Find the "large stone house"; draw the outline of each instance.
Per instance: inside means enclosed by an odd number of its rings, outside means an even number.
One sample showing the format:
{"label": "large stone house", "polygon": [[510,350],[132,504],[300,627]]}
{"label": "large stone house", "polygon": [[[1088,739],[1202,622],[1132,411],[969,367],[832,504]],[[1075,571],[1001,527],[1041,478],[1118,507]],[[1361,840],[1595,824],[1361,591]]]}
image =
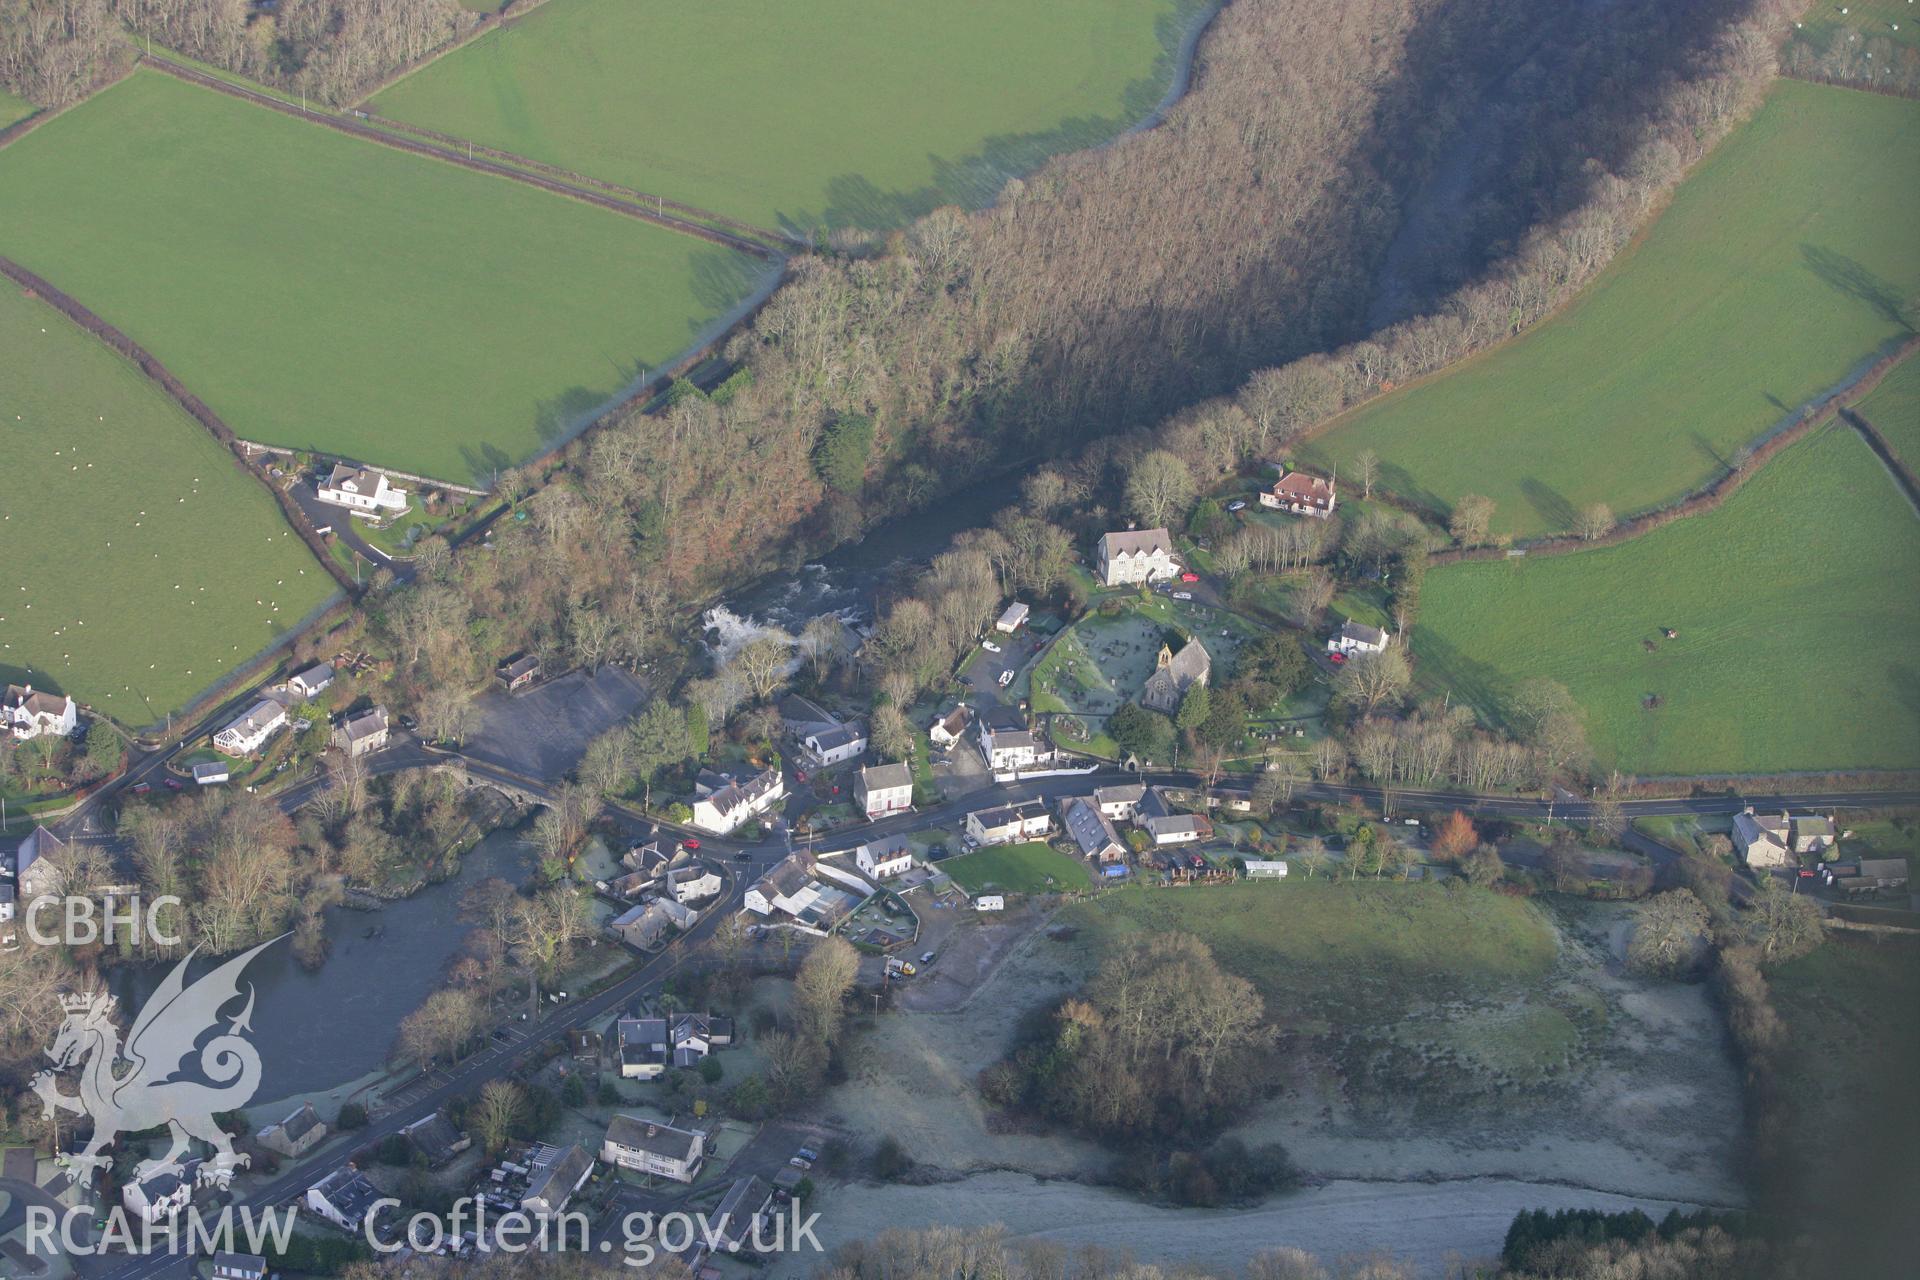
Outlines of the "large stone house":
{"label": "large stone house", "polygon": [[47,734],[63,737],[71,736],[77,728],[77,706],[70,696],[34,690],[29,684],[24,686],[8,685],[0,699],[0,723],[16,740],[25,741]]}
{"label": "large stone house", "polygon": [[407,491],[391,486],[385,474],[366,468],[358,468],[343,464],[336,464],[327,478],[317,483],[316,496],[321,502],[345,508],[354,514],[373,517],[404,512],[408,506]]}
{"label": "large stone house", "polygon": [[900,835],[861,844],[855,851],[855,864],[863,874],[876,881],[890,878],[910,870],[913,864],[913,853],[911,844],[906,836]]}
{"label": "large stone house", "polygon": [[388,744],[390,734],[389,715],[384,707],[377,706],[347,718],[331,733],[332,743],[353,758],[381,750]]}
{"label": "large stone house", "polygon": [[618,1113],[609,1123],[600,1153],[601,1160],[613,1166],[691,1184],[697,1176],[705,1154],[705,1135],[698,1131],[644,1121]]}
{"label": "large stone house", "polygon": [[1174,557],[1172,540],[1166,528],[1104,533],[1097,546],[1097,572],[1102,583],[1109,587],[1167,580],[1175,576],[1181,568]]}
{"label": "large stone house", "polygon": [[1171,715],[1176,711],[1188,690],[1196,685],[1205,686],[1210,678],[1211,662],[1209,653],[1197,638],[1190,638],[1177,653],[1164,643],[1159,652],[1155,671],[1145,683],[1140,698],[1143,707]]}
{"label": "large stone house", "polygon": [[324,1140],[329,1130],[309,1102],[299,1107],[280,1121],[261,1130],[256,1136],[260,1145],[277,1154],[289,1158],[300,1156]]}
{"label": "large stone house", "polygon": [[1331,515],[1335,506],[1335,484],[1333,479],[1295,470],[1289,470],[1282,466],[1280,475],[1269,489],[1262,491],[1259,496],[1260,505],[1294,514],[1326,519]]}
{"label": "large stone house", "polygon": [[630,908],[610,921],[608,927],[619,939],[640,950],[648,950],[665,940],[671,930],[686,931],[697,921],[698,913],[691,907],[668,898],[656,898]]}
{"label": "large stone house", "polygon": [[866,817],[873,819],[910,810],[913,799],[913,778],[909,766],[904,763],[891,763],[863,768],[855,781],[854,794]]}
{"label": "large stone house", "polygon": [[831,766],[855,758],[865,751],[868,745],[868,733],[864,724],[856,721],[815,728],[803,737],[802,744],[820,766]]}
{"label": "large stone house", "polygon": [[784,777],[778,769],[768,768],[744,780],[714,771],[703,771],[696,783],[696,798],[692,808],[692,824],[717,835],[727,835],[758,815],[775,807],[785,796]]}

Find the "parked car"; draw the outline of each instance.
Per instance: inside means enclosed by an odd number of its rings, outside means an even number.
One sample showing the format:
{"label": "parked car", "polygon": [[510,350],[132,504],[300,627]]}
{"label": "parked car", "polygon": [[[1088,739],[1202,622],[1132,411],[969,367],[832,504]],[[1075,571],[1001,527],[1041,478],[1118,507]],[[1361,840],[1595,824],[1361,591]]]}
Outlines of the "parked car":
{"label": "parked car", "polygon": [[182,790],[183,786],[181,781],[171,777],[164,779],[164,784],[169,790],[176,791]]}
{"label": "parked car", "polygon": [[820,1158],[817,1152],[811,1148],[803,1147],[798,1150],[797,1154],[801,1157],[810,1161],[817,1162]]}
{"label": "parked car", "polygon": [[1001,646],[992,640],[986,640],[982,642],[982,648],[987,651],[996,654],[1002,652]]}
{"label": "parked car", "polygon": [[1171,593],[1172,598],[1176,600],[1189,601],[1193,599],[1192,593],[1184,591],[1177,591]]}
{"label": "parked car", "polygon": [[1184,583],[1197,583],[1200,579],[1200,575],[1192,571],[1181,572],[1180,581]]}
{"label": "parked car", "polygon": [[804,769],[796,768],[795,773],[796,780],[803,783],[807,781],[808,775]]}
{"label": "parked car", "polygon": [[1243,500],[1236,499],[1228,503],[1226,509],[1230,512],[1236,512],[1245,509],[1248,504]]}
{"label": "parked car", "polygon": [[794,1167],[803,1170],[810,1170],[812,1167],[812,1162],[797,1155],[789,1160],[789,1164]]}
{"label": "parked car", "polygon": [[699,839],[695,838],[687,838],[682,842],[687,849],[696,851],[701,848],[701,843]]}
{"label": "parked car", "polygon": [[138,795],[142,795],[150,793],[152,789],[150,783],[142,782],[132,786],[132,793]]}
{"label": "parked car", "polygon": [[1010,669],[1003,672],[999,678],[998,683],[1000,687],[1005,688],[1012,682],[1015,672]]}
{"label": "parked car", "polygon": [[933,963],[936,957],[936,952],[930,951],[923,954],[920,960],[920,964],[927,965]]}
{"label": "parked car", "polygon": [[1328,659],[1329,663],[1335,666],[1343,665],[1347,660],[1347,656],[1343,653],[1336,652],[1329,655]]}

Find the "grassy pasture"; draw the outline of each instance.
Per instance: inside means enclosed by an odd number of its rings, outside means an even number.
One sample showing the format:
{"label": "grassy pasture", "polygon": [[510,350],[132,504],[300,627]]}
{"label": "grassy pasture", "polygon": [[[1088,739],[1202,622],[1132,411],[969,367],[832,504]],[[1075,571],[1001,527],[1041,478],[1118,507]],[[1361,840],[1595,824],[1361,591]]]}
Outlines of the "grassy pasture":
{"label": "grassy pasture", "polygon": [[1223,965],[1253,982],[1265,997],[1270,1015],[1284,1024],[1303,1018],[1330,1017],[1357,1022],[1388,1019],[1425,1000],[1510,994],[1549,975],[1559,954],[1555,930],[1541,911],[1525,900],[1478,892],[1448,892],[1434,885],[1291,879],[1176,890],[1124,888],[1068,908],[1067,918],[1100,941],[1143,932],[1188,932],[1208,942]]}
{"label": "grassy pasture", "polygon": [[1793,81],[1779,81],[1762,111],[1699,166],[1639,244],[1624,253],[1573,307],[1512,343],[1364,407],[1304,450],[1314,464],[1348,463],[1365,448],[1378,453],[1387,488],[1441,508],[1472,492],[1498,503],[1493,529],[1524,536],[1567,528],[1578,509],[1601,500],[1623,515],[1660,504],[1720,473],[1729,458],[1803,402],[1843,380],[1862,359],[1911,331],[1910,299],[1920,292],[1920,239],[1910,231],[1910,211],[1920,203],[1920,166],[1901,162],[1920,123],[1920,103]]}
{"label": "grassy pasture", "polygon": [[1920,470],[1920,357],[1910,357],[1894,368],[1875,390],[1856,404],[1856,410],[1871,421],[1887,439],[1895,452],[1910,468]]}
{"label": "grassy pasture", "polygon": [[1920,5],[1908,0],[1847,0],[1844,4],[1831,0],[1816,0],[1792,36],[1823,52],[1837,40],[1847,39],[1864,44],[1883,37],[1896,51],[1920,48]]}
{"label": "grassy pasture", "polygon": [[0,128],[4,128],[34,113],[36,109],[33,104],[0,89]]}
{"label": "grassy pasture", "polygon": [[[1602,763],[1642,774],[1920,766],[1920,727],[1911,644],[1920,622],[1920,600],[1910,588],[1920,570],[1920,523],[1882,464],[1851,429],[1835,425],[1782,453],[1715,511],[1675,522],[1617,546],[1559,556],[1443,567],[1429,577],[1413,642],[1423,686],[1468,700],[1497,721],[1506,693],[1521,679],[1543,675],[1564,683],[1586,711],[1590,739]],[[1659,695],[1658,707],[1642,707],[1648,694]]]}
{"label": "grassy pasture", "polygon": [[135,369],[44,303],[28,299],[9,283],[0,290],[0,438],[7,480],[0,494],[0,679],[65,691],[132,726],[146,725],[179,708],[283,634],[330,594],[333,582],[286,526],[269,494],[235,467],[230,455]]}
{"label": "grassy pasture", "polygon": [[350,138],[144,70],[0,152],[0,247],[141,341],[244,436],[286,446],[315,447],[460,482],[530,456],[629,383],[639,371],[667,362],[752,288],[759,260],[547,193]]}
{"label": "grassy pasture", "polygon": [[969,893],[977,893],[989,888],[1010,893],[1042,893],[1087,888],[1089,875],[1081,862],[1056,851],[1044,842],[1035,842],[992,846],[942,861],[936,865]]}
{"label": "grassy pasture", "polygon": [[932,0],[722,0],[694,5],[671,0],[555,0],[375,95],[373,111],[766,226],[897,225],[942,204],[982,205],[1006,179],[1051,156],[1105,141],[1147,114],[1171,82],[1174,50],[1201,0],[976,0],[963,6]]}

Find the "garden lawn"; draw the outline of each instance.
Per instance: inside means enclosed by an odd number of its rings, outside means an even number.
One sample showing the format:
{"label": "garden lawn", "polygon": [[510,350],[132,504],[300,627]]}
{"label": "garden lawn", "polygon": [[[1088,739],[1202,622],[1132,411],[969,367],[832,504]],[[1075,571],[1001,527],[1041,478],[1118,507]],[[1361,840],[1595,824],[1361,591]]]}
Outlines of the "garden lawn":
{"label": "garden lawn", "polygon": [[1564,682],[1585,711],[1589,736],[1601,764],[1644,775],[1920,766],[1920,709],[1916,709],[1912,641],[1920,625],[1920,597],[1911,588],[1920,570],[1920,522],[1882,464],[1851,429],[1834,424],[1780,454],[1716,511],[1676,521],[1617,546],[1550,557],[1446,566],[1430,573],[1413,639],[1420,683],[1430,691],[1468,700],[1496,723],[1511,687],[1530,676]]}
{"label": "garden lawn", "polygon": [[1920,357],[1909,357],[1896,366],[1877,387],[1854,406],[1855,411],[1870,420],[1886,439],[1898,457],[1911,469],[1920,471]]}
{"label": "garden lawn", "polygon": [[1403,496],[1439,508],[1475,492],[1498,503],[1492,529],[1524,537],[1567,528],[1580,508],[1603,500],[1622,516],[1666,502],[1722,473],[1728,459],[1802,403],[1843,381],[1860,362],[1911,331],[1908,301],[1920,291],[1920,238],[1911,233],[1911,210],[1920,204],[1920,165],[1902,162],[1920,125],[1920,103],[1781,79],[1763,109],[1696,169],[1638,246],[1626,250],[1574,306],[1513,342],[1359,410],[1303,450],[1315,465],[1348,464],[1363,449],[1380,455],[1382,484]]}
{"label": "garden lawn", "polygon": [[1281,881],[1248,882],[1177,890],[1126,888],[1068,908],[1065,919],[1094,933],[1096,942],[1137,933],[1188,932],[1208,943],[1223,966],[1255,983],[1266,1000],[1270,1017],[1281,1023],[1313,1013],[1369,1023],[1428,999],[1457,1000],[1510,992],[1547,976],[1559,955],[1555,930],[1543,913],[1528,901],[1490,893],[1450,891],[1437,885],[1293,878]]}
{"label": "garden lawn", "polygon": [[0,248],[139,340],[245,438],[326,451],[456,481],[468,481],[536,454],[628,385],[640,371],[668,362],[751,289],[760,261],[575,201],[356,139],[145,70],[0,151]]}
{"label": "garden lawn", "polygon": [[936,865],[970,894],[989,889],[1011,893],[1042,893],[1086,889],[1090,878],[1082,863],[1053,849],[1043,841],[993,846],[942,861]]}
{"label": "garden lawn", "polygon": [[133,727],[145,726],[182,707],[288,631],[332,593],[332,580],[288,527],[265,488],[238,469],[232,456],[137,370],[54,310],[9,284],[0,289],[0,438],[6,475],[0,498],[0,681],[61,690]]}
{"label": "garden lawn", "polygon": [[985,204],[1009,176],[1032,169],[1047,157],[1106,141],[1149,113],[1171,82],[1177,45],[1207,6],[1199,0],[975,0],[963,5],[934,0],[713,0],[554,0],[378,93],[368,105],[375,112],[761,225],[810,231],[820,225],[894,226],[944,204]]}

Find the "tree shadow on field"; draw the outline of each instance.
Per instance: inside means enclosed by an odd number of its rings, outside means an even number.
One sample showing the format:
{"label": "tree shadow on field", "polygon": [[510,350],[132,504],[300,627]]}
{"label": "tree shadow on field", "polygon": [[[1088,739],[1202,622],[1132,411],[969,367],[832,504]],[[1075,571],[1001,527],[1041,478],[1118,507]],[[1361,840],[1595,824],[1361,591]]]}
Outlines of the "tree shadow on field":
{"label": "tree shadow on field", "polygon": [[1914,327],[1906,316],[1907,301],[1893,284],[1880,278],[1854,259],[1824,247],[1802,244],[1800,248],[1805,266],[1824,282],[1841,293],[1865,303],[1883,319],[1910,332]]}
{"label": "tree shadow on field", "polygon": [[1567,529],[1573,524],[1575,514],[1571,504],[1563,495],[1536,477],[1528,477],[1522,481],[1520,488],[1523,496],[1545,523],[1552,529]]}
{"label": "tree shadow on field", "polygon": [[[1375,488],[1390,492],[1426,510],[1444,514],[1451,511],[1452,503],[1415,481],[1412,473],[1403,466],[1389,462],[1381,462]],[[1328,459],[1309,450],[1302,453],[1303,460],[1331,471],[1332,462]]]}
{"label": "tree shadow on field", "polygon": [[1413,654],[1417,660],[1420,685],[1451,694],[1453,699],[1471,706],[1487,725],[1506,729],[1509,720],[1507,703],[1515,683],[1514,678],[1490,663],[1468,656],[1432,630],[1416,623],[1410,639]]}

